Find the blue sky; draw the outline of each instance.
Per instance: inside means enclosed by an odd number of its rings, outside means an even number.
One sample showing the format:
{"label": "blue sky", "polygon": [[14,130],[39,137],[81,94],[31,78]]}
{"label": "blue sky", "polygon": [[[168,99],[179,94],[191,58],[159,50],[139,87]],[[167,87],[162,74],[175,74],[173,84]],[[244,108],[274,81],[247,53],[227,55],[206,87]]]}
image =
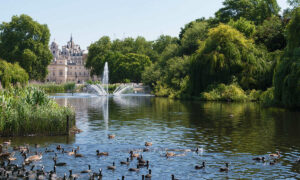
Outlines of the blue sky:
{"label": "blue sky", "polygon": [[[148,40],[155,40],[162,34],[174,36],[178,36],[181,27],[187,23],[197,18],[204,17],[211,17],[222,5],[223,0],[133,0],[0,0],[0,22],[8,22],[13,15],[28,14],[40,23],[48,25],[51,33],[51,42],[54,38],[60,46],[66,44],[72,32],[74,41],[84,49],[92,42],[97,40],[104,35],[108,35],[113,39],[118,38],[143,36]],[[286,0],[278,0],[279,4],[283,9],[287,7]]]}

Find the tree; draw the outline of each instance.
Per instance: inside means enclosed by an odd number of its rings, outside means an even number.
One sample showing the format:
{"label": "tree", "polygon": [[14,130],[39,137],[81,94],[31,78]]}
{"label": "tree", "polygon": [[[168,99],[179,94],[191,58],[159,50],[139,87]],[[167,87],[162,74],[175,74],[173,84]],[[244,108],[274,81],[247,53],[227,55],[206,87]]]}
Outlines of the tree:
{"label": "tree", "polygon": [[222,24],[217,27],[209,30],[208,37],[205,41],[202,42],[199,49],[193,58],[191,66],[191,73],[190,75],[191,81],[190,85],[194,95],[198,95],[207,88],[210,84],[221,83],[231,83],[235,76],[237,79],[239,84],[245,89],[253,89],[251,88],[259,89],[260,79],[264,74],[265,69],[269,66],[266,62],[266,52],[256,49],[251,40],[246,39],[244,35],[230,26]]}
{"label": "tree", "polygon": [[18,62],[21,67],[24,68],[29,75],[29,79],[42,80],[46,77],[47,73],[47,67],[50,63],[52,56],[48,46],[49,43],[50,33],[47,25],[43,25],[34,20],[29,16],[23,14],[19,16],[13,16],[10,23],[3,22],[0,26],[0,57],[12,63]]}
{"label": "tree", "polygon": [[202,22],[192,22],[189,28],[186,29],[182,37],[181,42],[183,53],[183,54],[188,55],[192,54],[193,53],[197,50],[199,45],[199,41],[202,41],[206,39],[208,30],[208,23],[204,21],[200,21]]}
{"label": "tree", "polygon": [[274,93],[275,99],[279,104],[289,108],[300,108],[300,42],[299,38],[300,34],[300,8],[296,8],[293,13],[292,19],[291,20],[287,27],[287,42],[288,42],[284,57],[281,61],[276,70],[274,81],[274,88],[275,86]]}
{"label": "tree", "polygon": [[255,36],[255,42],[258,44],[262,44],[266,46],[268,50],[272,52],[278,50],[283,50],[286,46],[286,39],[284,34],[285,32],[285,26],[283,22],[279,17],[275,16],[274,16],[265,20],[262,24],[257,27],[257,30]]}
{"label": "tree", "polygon": [[161,54],[165,49],[168,45],[173,44],[178,44],[178,39],[176,37],[172,37],[167,35],[161,35],[158,39],[154,41],[152,46],[154,51],[155,51],[159,54]]}
{"label": "tree", "polygon": [[224,7],[220,9],[220,10],[216,12],[216,18],[221,22],[226,23],[230,21],[231,19],[236,20],[237,20],[241,17],[254,22],[257,24],[261,24],[265,19],[274,15],[278,15],[280,9],[278,5],[276,0],[225,0],[223,3]]}
{"label": "tree", "polygon": [[228,24],[241,32],[248,38],[252,38],[254,35],[256,31],[256,27],[252,21],[249,21],[242,17],[239,17],[241,18],[236,21],[235,21],[231,19],[229,23]]}
{"label": "tree", "polygon": [[300,3],[300,0],[287,0],[290,5],[290,6],[295,7],[293,8],[299,7]]}
{"label": "tree", "polygon": [[28,75],[25,70],[18,65],[18,63],[12,64],[0,59],[0,81],[2,85],[4,88],[8,87],[12,84],[13,85],[17,85],[15,84],[19,83],[22,85],[26,84],[28,81]]}

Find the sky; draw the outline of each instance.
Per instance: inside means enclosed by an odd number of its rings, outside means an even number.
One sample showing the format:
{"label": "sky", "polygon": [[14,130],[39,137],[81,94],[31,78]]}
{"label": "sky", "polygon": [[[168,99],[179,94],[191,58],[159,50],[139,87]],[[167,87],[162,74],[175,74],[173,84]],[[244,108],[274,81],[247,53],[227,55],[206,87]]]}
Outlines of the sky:
{"label": "sky", "polygon": [[[107,35],[114,39],[119,38],[143,36],[148,40],[154,40],[163,34],[165,35],[178,36],[181,27],[189,22],[202,17],[212,17],[216,11],[222,7],[223,0],[0,0],[0,23],[10,21],[13,15],[27,14],[37,21],[42,24],[47,24],[50,30],[51,36],[51,43],[54,39],[61,46],[66,44],[72,34],[74,42],[80,45],[82,49],[86,49],[91,43],[96,41],[103,36]],[[277,0],[282,9],[288,8],[286,0]]]}

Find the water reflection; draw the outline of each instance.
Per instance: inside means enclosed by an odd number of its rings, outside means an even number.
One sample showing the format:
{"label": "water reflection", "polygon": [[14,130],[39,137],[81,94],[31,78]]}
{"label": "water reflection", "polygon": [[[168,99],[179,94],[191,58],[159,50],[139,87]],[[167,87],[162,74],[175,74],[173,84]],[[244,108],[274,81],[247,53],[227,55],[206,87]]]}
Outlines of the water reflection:
{"label": "water reflection", "polygon": [[[144,141],[154,142],[150,152],[143,153],[144,158],[150,159],[153,179],[169,179],[171,174],[175,174],[178,179],[197,179],[201,178],[212,179],[235,178],[273,178],[277,179],[292,178],[300,178],[300,166],[295,161],[300,155],[300,125],[299,112],[293,112],[276,109],[262,109],[257,103],[206,103],[194,101],[181,101],[162,98],[130,96],[121,97],[99,97],[55,98],[58,103],[71,106],[75,109],[78,128],[82,129],[83,133],[77,135],[66,142],[66,139],[58,139],[54,141],[50,139],[38,139],[42,143],[66,143],[69,147],[80,146],[85,159],[78,162],[74,161],[72,166],[76,167],[89,164],[95,169],[100,168],[104,169],[114,161],[126,160],[130,149],[144,148]],[[142,169],[140,174],[130,173],[127,169],[136,165],[135,161],[128,167],[118,166],[115,172],[105,172],[107,179],[116,179],[124,175],[130,179],[137,179],[148,170]],[[277,165],[271,166],[267,163],[252,162],[252,156],[265,155],[268,160],[267,154],[279,150],[283,156]],[[198,146],[202,148],[202,153],[198,154],[191,152],[186,154],[186,156],[166,159],[162,157],[166,149],[194,149]],[[98,159],[94,155],[96,149],[110,152],[110,156]],[[230,173],[218,173],[219,167],[224,166],[225,161],[230,162]],[[206,160],[207,168],[202,171],[197,171],[192,167]],[[107,133],[116,134],[116,138],[112,140],[107,139]],[[26,142],[32,140],[28,137],[17,142]]]}

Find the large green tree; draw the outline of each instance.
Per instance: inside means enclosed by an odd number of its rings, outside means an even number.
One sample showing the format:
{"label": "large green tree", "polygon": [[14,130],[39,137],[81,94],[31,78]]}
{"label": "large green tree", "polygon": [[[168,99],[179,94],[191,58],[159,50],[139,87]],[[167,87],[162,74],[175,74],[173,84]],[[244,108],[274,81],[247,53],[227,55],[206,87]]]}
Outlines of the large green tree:
{"label": "large green tree", "polygon": [[52,56],[48,46],[49,43],[50,33],[47,25],[43,25],[34,20],[29,16],[23,14],[19,16],[13,16],[10,22],[3,22],[0,26],[0,57],[8,61],[13,63],[18,62],[21,67],[25,69],[28,74],[30,79],[42,80],[46,77],[47,73],[47,67],[50,63]]}
{"label": "large green tree", "polygon": [[[190,74],[191,81],[190,85],[194,95],[198,95],[208,87],[209,85],[219,83],[231,83],[235,76],[237,79],[239,84],[245,89],[250,89],[254,88],[256,89],[263,88],[260,82],[262,76],[264,76],[264,72],[269,68],[268,64],[266,60],[267,56],[265,52],[256,48],[252,41],[245,38],[243,34],[230,26],[222,24],[217,27],[209,30],[208,38],[200,44],[200,48],[194,56],[191,67],[191,76]],[[270,83],[263,86],[269,86],[272,82],[265,82],[265,83]]]}
{"label": "large green tree", "polygon": [[274,81],[275,93],[275,100],[280,104],[286,107],[291,108],[300,108],[300,38],[299,40],[300,34],[300,7],[294,10],[292,18],[290,22],[287,27],[287,40],[288,42],[284,57],[283,58],[277,68]]}
{"label": "large green tree", "polygon": [[216,18],[221,22],[226,23],[230,21],[231,19],[236,20],[237,20],[241,17],[254,22],[257,24],[261,24],[265,19],[274,15],[278,15],[280,9],[278,5],[276,0],[225,0],[223,3],[224,7],[220,9],[220,10],[216,12]]}

